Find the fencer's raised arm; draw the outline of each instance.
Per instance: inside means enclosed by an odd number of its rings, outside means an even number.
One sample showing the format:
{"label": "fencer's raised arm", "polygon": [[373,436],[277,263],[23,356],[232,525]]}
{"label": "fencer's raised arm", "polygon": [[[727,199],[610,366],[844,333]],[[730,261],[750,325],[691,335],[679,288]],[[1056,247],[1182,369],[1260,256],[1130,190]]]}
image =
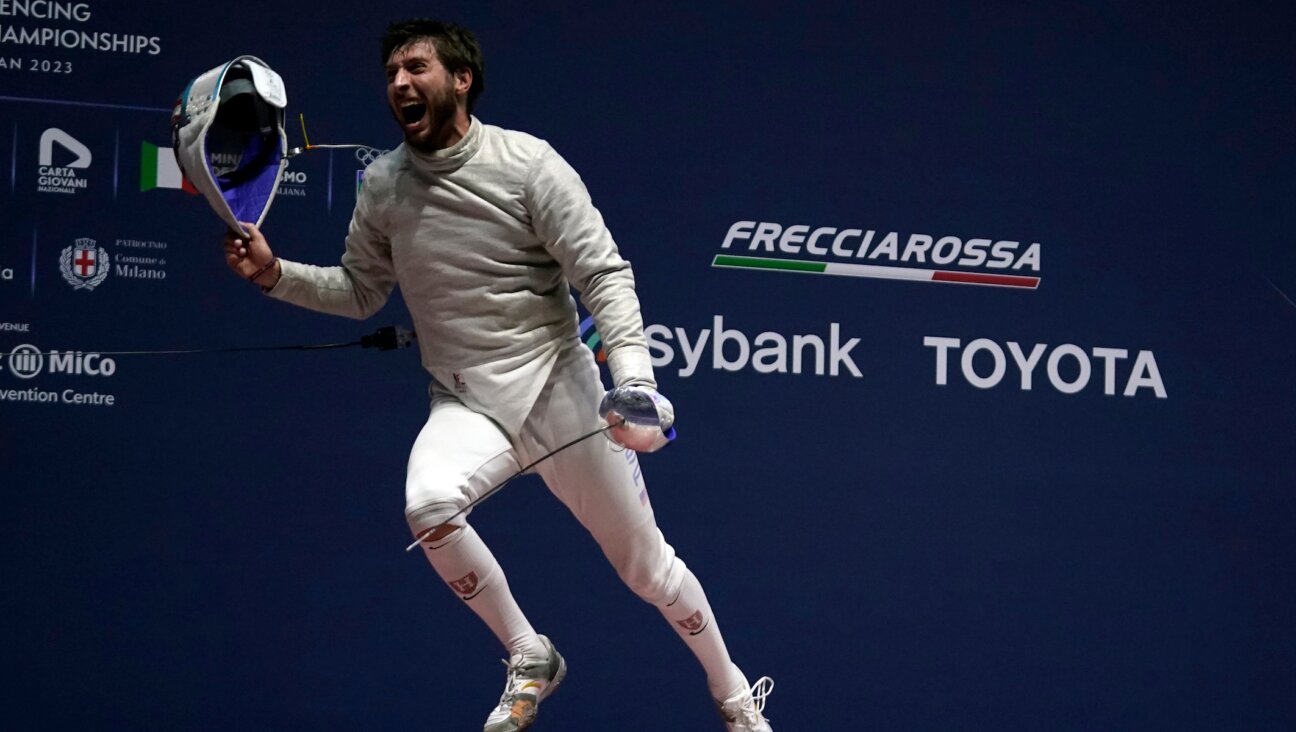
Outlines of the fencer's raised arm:
{"label": "fencer's raised arm", "polygon": [[369,187],[363,187],[360,191],[349,229],[340,265],[323,267],[280,259],[281,277],[267,293],[271,297],[316,311],[358,319],[369,318],[385,304],[396,282],[390,242],[377,226],[375,209]]}
{"label": "fencer's raised arm", "polygon": [[630,263],[621,257],[614,241],[578,174],[559,154],[546,144],[533,163],[526,182],[524,198],[536,234],[561,267],[566,278],[581,294],[582,302],[593,316],[602,340],[615,386],[636,385],[657,388],[643,330],[643,323]]}

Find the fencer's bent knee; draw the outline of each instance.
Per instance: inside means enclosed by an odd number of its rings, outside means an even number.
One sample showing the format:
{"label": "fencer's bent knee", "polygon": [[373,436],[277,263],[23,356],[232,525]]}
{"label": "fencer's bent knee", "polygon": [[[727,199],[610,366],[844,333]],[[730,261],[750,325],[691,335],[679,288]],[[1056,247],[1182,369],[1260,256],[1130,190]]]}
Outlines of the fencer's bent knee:
{"label": "fencer's bent knee", "polygon": [[[418,539],[441,538],[466,525],[467,512],[456,516],[462,507],[459,501],[451,500],[436,500],[412,507],[406,511],[406,519],[413,536]],[[423,536],[431,530],[435,530],[431,536]]]}
{"label": "fencer's bent knee", "polygon": [[484,495],[490,487],[515,468],[516,463],[511,453],[504,451],[485,458],[470,455],[472,462],[458,464],[442,455],[426,456],[417,463],[412,458],[406,481],[406,518],[415,537],[448,522],[459,527],[466,525],[467,509],[475,499]]}
{"label": "fencer's bent knee", "polygon": [[435,399],[429,417],[411,449],[406,478],[406,518],[414,535],[418,536],[449,521],[456,526],[465,526],[466,516],[456,515],[518,468],[508,439],[496,424],[487,417],[471,410],[455,399]]}
{"label": "fencer's bent knee", "polygon": [[626,585],[639,597],[650,604],[659,605],[672,601],[679,593],[683,578],[683,562],[674,557],[664,565],[651,565],[644,563],[633,563],[624,571],[619,573]]}

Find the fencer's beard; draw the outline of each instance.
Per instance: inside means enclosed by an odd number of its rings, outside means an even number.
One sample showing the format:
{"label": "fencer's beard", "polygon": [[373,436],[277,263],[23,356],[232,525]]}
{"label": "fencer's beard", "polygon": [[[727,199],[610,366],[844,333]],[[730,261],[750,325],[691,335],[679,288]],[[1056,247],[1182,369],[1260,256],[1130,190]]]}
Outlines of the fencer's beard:
{"label": "fencer's beard", "polygon": [[451,89],[441,88],[426,96],[425,127],[413,133],[406,126],[406,121],[399,109],[392,109],[393,116],[401,127],[407,145],[420,152],[429,153],[448,147],[448,140],[453,134],[458,111],[457,101]]}

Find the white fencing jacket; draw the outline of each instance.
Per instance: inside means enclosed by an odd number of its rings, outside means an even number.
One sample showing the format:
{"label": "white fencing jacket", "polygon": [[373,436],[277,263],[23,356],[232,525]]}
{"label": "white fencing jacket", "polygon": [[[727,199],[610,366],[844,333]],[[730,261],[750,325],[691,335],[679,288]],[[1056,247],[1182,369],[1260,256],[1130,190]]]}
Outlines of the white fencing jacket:
{"label": "white fencing jacket", "polygon": [[443,387],[515,435],[545,383],[558,352],[575,338],[579,322],[569,287],[574,285],[598,326],[615,384],[655,385],[630,263],[623,259],[578,174],[547,143],[528,134],[483,124],[473,117],[467,136],[450,148],[425,155],[403,144],[367,167],[339,266],[321,267],[282,260],[282,277],[268,295],[317,311],[364,319],[382,307],[394,286],[399,285],[417,331],[423,365]]}

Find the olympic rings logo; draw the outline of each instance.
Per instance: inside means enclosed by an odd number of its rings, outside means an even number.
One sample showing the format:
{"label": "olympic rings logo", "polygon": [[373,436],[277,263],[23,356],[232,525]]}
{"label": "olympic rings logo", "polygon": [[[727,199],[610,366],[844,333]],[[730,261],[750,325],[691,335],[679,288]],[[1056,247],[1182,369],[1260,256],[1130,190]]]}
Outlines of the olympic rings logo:
{"label": "olympic rings logo", "polygon": [[377,160],[377,158],[391,151],[385,150],[369,147],[361,147],[356,150],[355,155],[358,162],[367,167]]}

